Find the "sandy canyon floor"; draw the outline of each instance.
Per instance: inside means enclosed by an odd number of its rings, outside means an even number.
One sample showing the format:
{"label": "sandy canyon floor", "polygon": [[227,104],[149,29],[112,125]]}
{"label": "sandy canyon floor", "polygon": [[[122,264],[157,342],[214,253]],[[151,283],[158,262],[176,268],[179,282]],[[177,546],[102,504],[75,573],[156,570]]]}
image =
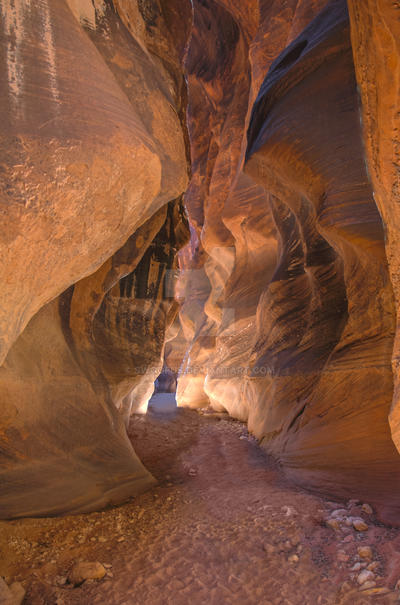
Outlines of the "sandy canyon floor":
{"label": "sandy canyon floor", "polygon": [[[246,430],[245,426],[224,416],[172,408],[171,399],[160,397],[146,416],[132,417],[130,432],[137,453],[160,483],[154,489],[119,507],[97,513],[52,519],[27,519],[0,523],[0,574],[9,583],[20,581],[26,590],[25,605],[197,605],[203,604],[278,605],[354,605],[371,603],[386,604],[400,602],[396,584],[400,577],[400,531],[382,526],[358,503],[330,502],[291,486]],[[79,561],[101,562],[108,573],[100,580],[88,580],[77,587],[68,582],[71,567]],[[368,528],[364,532],[354,529],[351,519],[363,518]],[[364,581],[360,587],[360,573]]]}

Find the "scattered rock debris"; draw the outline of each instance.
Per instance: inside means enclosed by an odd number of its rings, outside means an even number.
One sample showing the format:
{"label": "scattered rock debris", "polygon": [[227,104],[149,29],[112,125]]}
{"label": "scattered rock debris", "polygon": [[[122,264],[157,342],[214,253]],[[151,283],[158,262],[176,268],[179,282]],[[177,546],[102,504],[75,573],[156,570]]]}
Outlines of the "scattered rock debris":
{"label": "scattered rock debris", "polygon": [[[85,515],[0,522],[0,573],[4,578],[3,584],[9,592],[16,583],[26,594],[23,605],[129,605],[139,603],[150,605],[232,605],[369,605],[399,605],[400,590],[400,530],[378,524],[370,504],[356,501],[331,502],[292,486],[282,475],[278,467],[260,448],[242,424],[225,416],[179,410],[166,418],[154,412],[132,418],[130,435],[140,458],[159,481],[155,488],[117,508]],[[11,602],[6,605],[21,605],[21,600]],[[245,433],[248,439],[238,439]]]}

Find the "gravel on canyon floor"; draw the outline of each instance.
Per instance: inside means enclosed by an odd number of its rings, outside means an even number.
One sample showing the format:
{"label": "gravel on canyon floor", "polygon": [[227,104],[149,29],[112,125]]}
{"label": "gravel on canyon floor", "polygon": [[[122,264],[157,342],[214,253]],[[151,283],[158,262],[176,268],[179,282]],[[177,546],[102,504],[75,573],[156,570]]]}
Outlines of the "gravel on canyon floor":
{"label": "gravel on canyon floor", "polygon": [[371,603],[386,605],[400,602],[400,530],[386,527],[378,523],[369,504],[362,502],[330,502],[290,485],[242,424],[222,414],[199,413],[188,409],[169,410],[167,414],[151,408],[147,416],[133,416],[129,432],[139,457],[159,481],[158,486],[121,506],[100,512],[57,518],[27,519],[0,522],[0,574],[9,586],[25,588],[24,605],[189,605],[211,604],[272,605],[359,605]]}

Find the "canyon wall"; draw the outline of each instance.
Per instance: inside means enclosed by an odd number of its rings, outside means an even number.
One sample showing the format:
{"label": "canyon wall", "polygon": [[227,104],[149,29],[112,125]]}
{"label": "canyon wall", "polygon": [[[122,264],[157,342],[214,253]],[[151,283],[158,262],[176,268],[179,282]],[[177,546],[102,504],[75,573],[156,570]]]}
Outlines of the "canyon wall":
{"label": "canyon wall", "polygon": [[400,38],[400,5],[386,0],[377,2],[349,0],[349,9],[351,20],[351,32],[356,74],[362,102],[362,117],[369,171],[374,193],[374,198],[383,220],[385,228],[387,257],[396,304],[396,331],[392,364],[394,380],[394,394],[390,418],[393,441],[400,450],[400,417],[399,388],[400,366],[399,362],[400,348],[399,334],[400,282],[399,238],[400,218],[398,207],[400,191],[400,161],[399,140],[400,116],[399,110]]}
{"label": "canyon wall", "polygon": [[[295,482],[319,492],[335,496],[364,498],[376,504],[383,519],[398,523],[400,500],[400,460],[392,438],[388,419],[393,393],[392,357],[396,320],[395,303],[385,250],[384,225],[376,201],[367,171],[347,6],[342,0],[317,3],[259,3],[249,17],[218,1],[218,11],[205,1],[195,4],[194,29],[187,65],[189,77],[189,126],[194,174],[184,201],[199,241],[194,253],[181,252],[183,301],[180,318],[190,344],[179,373],[177,403],[194,407],[209,405],[244,421]],[[381,20],[390,21],[389,11],[385,17],[370,4],[352,2],[353,42],[365,111],[370,112],[364,120],[370,161],[380,162],[377,179],[388,198],[386,212],[389,216],[398,196],[393,190],[395,137],[390,150],[383,136],[392,137],[397,90],[392,86],[392,98],[383,93],[397,64],[396,31],[384,35]],[[214,41],[230,36],[234,51],[221,57],[219,42],[207,45],[207,71],[198,58],[209,30],[215,31]],[[396,229],[395,218],[388,218],[390,271],[395,288]],[[376,119],[374,72],[383,91],[378,123]],[[396,443],[397,407],[395,403],[390,417]],[[202,291],[195,293],[191,283],[201,274]],[[394,57],[380,73],[385,51]],[[393,177],[384,184],[386,161]],[[380,59],[372,56],[377,45],[383,53]],[[371,27],[376,37],[368,38]]]}
{"label": "canyon wall", "polygon": [[248,423],[249,428],[295,483],[330,496],[363,498],[376,506],[382,520],[400,523],[400,485],[399,339],[397,334],[399,299],[398,223],[398,133],[399,7],[387,0],[293,0],[184,0],[4,0],[0,6],[0,107],[4,118],[0,124],[1,296],[0,325],[0,518],[92,510],[134,495],[155,483],[133,450],[124,428],[132,412],[144,412],[162,366],[172,368],[164,387],[173,388],[178,370],[177,404],[197,408],[208,406]]}
{"label": "canyon wall", "polygon": [[182,63],[193,16],[189,2],[153,2],[151,10],[139,2],[42,1],[19,0],[1,3],[1,109],[4,117],[0,125],[2,241],[0,271],[3,286],[0,310],[0,339],[3,364],[0,368],[0,518],[90,510],[125,499],[152,485],[155,481],[139,461],[126,434],[125,425],[132,411],[145,411],[162,358],[165,332],[178,311],[173,293],[177,251],[188,239],[189,230],[181,198],[188,180],[188,148],[185,122],[186,92]]}

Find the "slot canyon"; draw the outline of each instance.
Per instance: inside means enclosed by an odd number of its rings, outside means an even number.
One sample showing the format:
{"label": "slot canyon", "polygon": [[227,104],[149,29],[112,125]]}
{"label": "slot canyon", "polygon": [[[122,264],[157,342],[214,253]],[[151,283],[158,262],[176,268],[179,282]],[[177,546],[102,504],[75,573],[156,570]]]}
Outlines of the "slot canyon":
{"label": "slot canyon", "polygon": [[0,282],[0,605],[390,605],[400,602],[400,2],[391,0],[0,0]]}

